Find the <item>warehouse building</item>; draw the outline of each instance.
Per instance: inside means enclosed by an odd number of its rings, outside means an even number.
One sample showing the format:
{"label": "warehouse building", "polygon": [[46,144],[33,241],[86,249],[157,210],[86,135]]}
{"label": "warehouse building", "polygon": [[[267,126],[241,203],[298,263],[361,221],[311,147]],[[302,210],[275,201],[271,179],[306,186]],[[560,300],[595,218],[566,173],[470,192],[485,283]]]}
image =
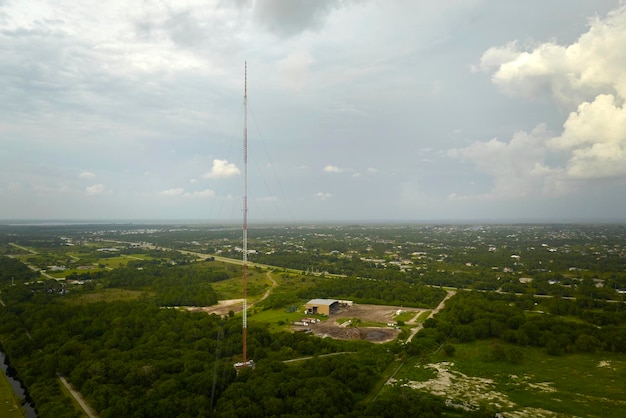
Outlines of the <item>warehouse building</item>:
{"label": "warehouse building", "polygon": [[339,309],[339,300],[323,299],[313,299],[305,304],[305,314],[315,314],[330,315]]}

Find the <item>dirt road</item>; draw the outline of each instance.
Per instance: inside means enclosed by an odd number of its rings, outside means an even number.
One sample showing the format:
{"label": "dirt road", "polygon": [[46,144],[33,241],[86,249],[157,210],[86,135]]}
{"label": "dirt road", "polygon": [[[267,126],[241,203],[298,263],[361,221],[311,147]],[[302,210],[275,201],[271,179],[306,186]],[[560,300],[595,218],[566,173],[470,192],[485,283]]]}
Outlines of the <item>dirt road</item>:
{"label": "dirt road", "polygon": [[[243,299],[233,299],[229,300],[220,300],[217,305],[202,307],[190,307],[184,308],[190,311],[200,311],[209,314],[214,313],[221,316],[223,315],[227,315],[231,310],[236,313],[242,311],[243,307]],[[265,292],[263,296],[257,301],[249,305],[248,304],[248,309],[269,297],[273,289],[278,286],[278,283],[272,278],[271,271],[267,271],[266,275],[272,284]]]}
{"label": "dirt road", "polygon": [[271,271],[267,271],[266,276],[267,274],[267,278],[271,281],[272,285],[267,289],[262,298],[250,305],[249,307],[251,307],[260,302],[266,299],[271,293],[271,291],[279,284],[272,278],[271,274]]}
{"label": "dirt road", "polygon": [[[447,294],[437,307],[434,309],[426,319],[430,319],[431,318],[445,307],[445,304],[448,299],[456,294],[456,291],[452,290],[447,290]],[[411,333],[409,337],[406,342],[409,343],[413,338],[423,327],[423,322],[411,329]]]}
{"label": "dirt road", "polygon": [[61,382],[67,389],[74,398],[79,404],[85,413],[91,418],[98,418],[98,415],[88,406],[80,393],[74,390],[72,386],[67,381],[63,376],[59,376],[59,379]]}

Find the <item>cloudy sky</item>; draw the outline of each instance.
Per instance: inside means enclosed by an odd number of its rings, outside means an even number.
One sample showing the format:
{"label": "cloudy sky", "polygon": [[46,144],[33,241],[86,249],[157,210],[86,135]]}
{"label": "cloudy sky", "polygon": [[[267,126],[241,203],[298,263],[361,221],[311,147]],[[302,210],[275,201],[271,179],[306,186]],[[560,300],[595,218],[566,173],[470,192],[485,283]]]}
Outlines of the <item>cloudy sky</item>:
{"label": "cloudy sky", "polygon": [[626,220],[626,4],[617,0],[421,0],[186,0],[133,1],[111,0],[0,0],[0,219],[192,219],[210,221],[241,219],[244,170],[242,152],[244,62],[248,62],[249,221],[393,221]]}

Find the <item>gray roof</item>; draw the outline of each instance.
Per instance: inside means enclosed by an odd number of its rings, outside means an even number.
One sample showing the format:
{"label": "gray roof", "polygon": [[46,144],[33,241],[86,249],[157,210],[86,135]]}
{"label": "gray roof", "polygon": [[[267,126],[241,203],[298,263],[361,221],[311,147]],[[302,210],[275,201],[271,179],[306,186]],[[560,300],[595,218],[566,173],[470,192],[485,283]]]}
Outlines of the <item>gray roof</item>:
{"label": "gray roof", "polygon": [[306,304],[309,305],[327,305],[329,306],[333,304],[338,302],[338,300],[324,299],[312,299]]}

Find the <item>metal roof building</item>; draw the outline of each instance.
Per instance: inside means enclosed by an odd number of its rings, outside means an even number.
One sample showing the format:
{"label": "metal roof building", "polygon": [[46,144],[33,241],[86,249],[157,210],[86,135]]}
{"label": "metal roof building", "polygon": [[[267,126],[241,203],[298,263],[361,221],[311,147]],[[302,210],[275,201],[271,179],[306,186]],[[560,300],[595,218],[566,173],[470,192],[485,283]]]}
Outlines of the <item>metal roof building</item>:
{"label": "metal roof building", "polygon": [[308,314],[322,314],[329,315],[335,311],[339,306],[339,301],[332,299],[313,299],[305,304],[305,312]]}

